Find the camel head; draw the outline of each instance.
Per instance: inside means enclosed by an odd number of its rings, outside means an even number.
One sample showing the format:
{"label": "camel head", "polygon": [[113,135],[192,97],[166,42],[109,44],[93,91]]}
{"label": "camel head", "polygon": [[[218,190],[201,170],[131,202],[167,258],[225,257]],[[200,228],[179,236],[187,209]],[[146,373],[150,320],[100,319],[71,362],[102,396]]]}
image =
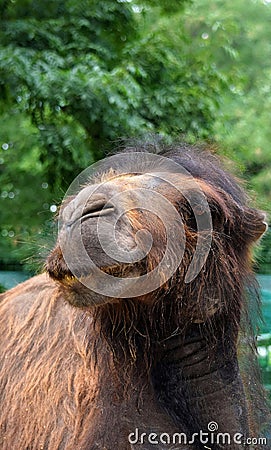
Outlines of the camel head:
{"label": "camel head", "polygon": [[250,247],[266,230],[265,217],[263,213],[247,206],[247,198],[234,178],[222,169],[216,159],[210,154],[186,147],[170,150],[162,155],[156,155],[145,152],[131,151],[108,158],[104,168],[102,163],[75,191],[68,193],[60,209],[58,243],[47,259],[47,269],[50,275],[62,285],[72,290],[74,295],[69,297],[74,305],[85,307],[117,302],[130,298],[149,304],[170,295],[181,302],[192,321],[204,321],[215,314],[229,308],[225,297],[235,284],[240,285],[251,261]]}

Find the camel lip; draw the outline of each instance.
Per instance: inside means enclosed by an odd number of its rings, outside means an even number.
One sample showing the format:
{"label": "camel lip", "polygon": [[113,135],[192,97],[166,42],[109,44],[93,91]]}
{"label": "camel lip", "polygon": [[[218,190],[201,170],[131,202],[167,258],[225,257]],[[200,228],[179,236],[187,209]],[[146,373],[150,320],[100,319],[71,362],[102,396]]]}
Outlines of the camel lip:
{"label": "camel lip", "polygon": [[[73,283],[79,282],[84,283],[84,281],[88,280],[91,278],[95,278],[94,274],[91,270],[86,273],[78,274],[78,276],[69,271],[65,271],[57,272],[48,271],[50,277],[57,281],[65,283],[66,282]],[[100,270],[104,273],[110,275],[117,277],[119,276],[123,276],[123,270],[128,267],[128,263],[127,265],[117,266],[119,265],[110,266],[106,267],[104,266],[97,268]]]}

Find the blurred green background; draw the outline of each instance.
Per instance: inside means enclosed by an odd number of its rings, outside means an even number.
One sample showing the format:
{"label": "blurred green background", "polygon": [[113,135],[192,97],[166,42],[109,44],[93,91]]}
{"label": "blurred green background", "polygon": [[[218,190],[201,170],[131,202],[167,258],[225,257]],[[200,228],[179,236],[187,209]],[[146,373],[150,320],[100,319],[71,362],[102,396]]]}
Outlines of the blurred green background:
{"label": "blurred green background", "polygon": [[[270,212],[271,186],[271,131],[270,122],[271,98],[271,2],[259,0],[238,0],[231,2],[216,0],[143,1],[129,0],[80,1],[72,0],[0,0],[0,261],[0,267],[27,266],[34,253],[36,262],[41,261],[53,242],[51,220],[63,195],[73,178],[84,168],[105,155],[124,138],[155,133],[171,139],[177,137],[190,142],[204,141],[217,146],[217,151],[233,161],[233,169],[246,181],[255,205]],[[257,270],[262,273],[271,273],[271,231],[262,240],[258,255]]]}
{"label": "blurred green background", "polygon": [[[149,133],[159,134],[167,139],[181,138],[190,142],[205,141],[219,153],[232,161],[232,170],[245,180],[254,204],[270,213],[271,187],[271,129],[270,125],[271,101],[271,0],[237,0],[230,2],[219,0],[160,0],[106,0],[102,1],[78,0],[0,0],[0,270],[22,269],[31,270],[41,264],[54,241],[55,230],[52,221],[58,204],[70,183],[80,171],[101,157],[127,137],[143,137]],[[262,287],[266,324],[263,333],[261,365],[269,370],[271,366],[270,318],[271,314],[271,290]],[[257,262],[255,269],[262,274],[271,274],[271,232],[268,231],[256,252]]]}

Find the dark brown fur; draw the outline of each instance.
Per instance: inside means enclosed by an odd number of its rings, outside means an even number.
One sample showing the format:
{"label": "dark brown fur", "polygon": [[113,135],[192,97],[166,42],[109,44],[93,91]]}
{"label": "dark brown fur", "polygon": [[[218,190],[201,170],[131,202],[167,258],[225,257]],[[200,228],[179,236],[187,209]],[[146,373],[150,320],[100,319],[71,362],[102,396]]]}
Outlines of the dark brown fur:
{"label": "dark brown fur", "polygon": [[[152,446],[146,442],[141,446],[130,446],[127,436],[137,428],[142,432],[168,433],[183,432],[190,436],[199,429],[206,430],[208,422],[215,421],[219,424],[219,431],[257,436],[267,414],[263,402],[260,409],[260,389],[251,389],[251,380],[243,371],[241,380],[237,358],[237,350],[242,348],[242,340],[250,338],[244,346],[246,358],[253,354],[253,337],[246,314],[249,300],[246,287],[255,285],[251,268],[251,247],[265,230],[264,214],[248,206],[246,196],[234,178],[221,169],[215,158],[209,154],[185,146],[175,149],[169,149],[166,155],[178,162],[196,178],[207,198],[211,210],[214,230],[211,249],[205,265],[194,281],[184,284],[186,270],[191,261],[198,237],[194,216],[185,198],[163,184],[157,187],[177,208],[185,223],[186,247],[182,263],[170,280],[165,283],[161,277],[161,287],[153,292],[134,299],[99,298],[73,277],[65,263],[58,244],[48,257],[46,273],[37,276],[1,295],[0,318],[1,367],[0,372],[1,423],[0,446],[3,450],[63,450],[98,450],[142,448],[146,450],[150,448],[203,449],[203,445],[198,442],[190,445],[165,446]],[[141,228],[148,228],[154,239],[154,245],[149,255],[138,266],[101,264],[102,269],[117,276],[133,273],[146,273],[161,260],[165,238],[163,227],[150,213],[140,214],[136,212],[127,214],[124,234],[127,241]],[[141,185],[141,176],[118,177],[116,172],[111,181],[119,190]],[[172,175],[175,185],[185,182],[177,175]],[[243,332],[241,328],[241,316],[246,319]],[[244,448],[232,444],[229,449]],[[212,450],[226,447],[214,445]],[[254,386],[259,381],[253,376]]]}

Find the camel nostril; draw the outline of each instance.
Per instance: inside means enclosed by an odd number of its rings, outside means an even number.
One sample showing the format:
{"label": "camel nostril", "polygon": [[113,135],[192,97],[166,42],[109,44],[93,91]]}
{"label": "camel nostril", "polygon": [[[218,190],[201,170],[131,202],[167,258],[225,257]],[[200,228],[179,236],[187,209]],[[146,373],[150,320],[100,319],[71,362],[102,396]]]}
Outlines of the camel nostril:
{"label": "camel nostril", "polygon": [[108,215],[112,213],[115,209],[114,205],[105,198],[105,196],[96,195],[86,199],[85,197],[81,199],[76,199],[69,203],[62,213],[62,219],[64,224],[66,228],[70,229],[77,221],[83,221],[90,218]]}
{"label": "camel nostril", "polygon": [[105,200],[98,200],[86,205],[80,218],[82,222],[84,220],[85,220],[89,218],[108,215],[113,212],[115,208],[113,204],[108,202]]}

